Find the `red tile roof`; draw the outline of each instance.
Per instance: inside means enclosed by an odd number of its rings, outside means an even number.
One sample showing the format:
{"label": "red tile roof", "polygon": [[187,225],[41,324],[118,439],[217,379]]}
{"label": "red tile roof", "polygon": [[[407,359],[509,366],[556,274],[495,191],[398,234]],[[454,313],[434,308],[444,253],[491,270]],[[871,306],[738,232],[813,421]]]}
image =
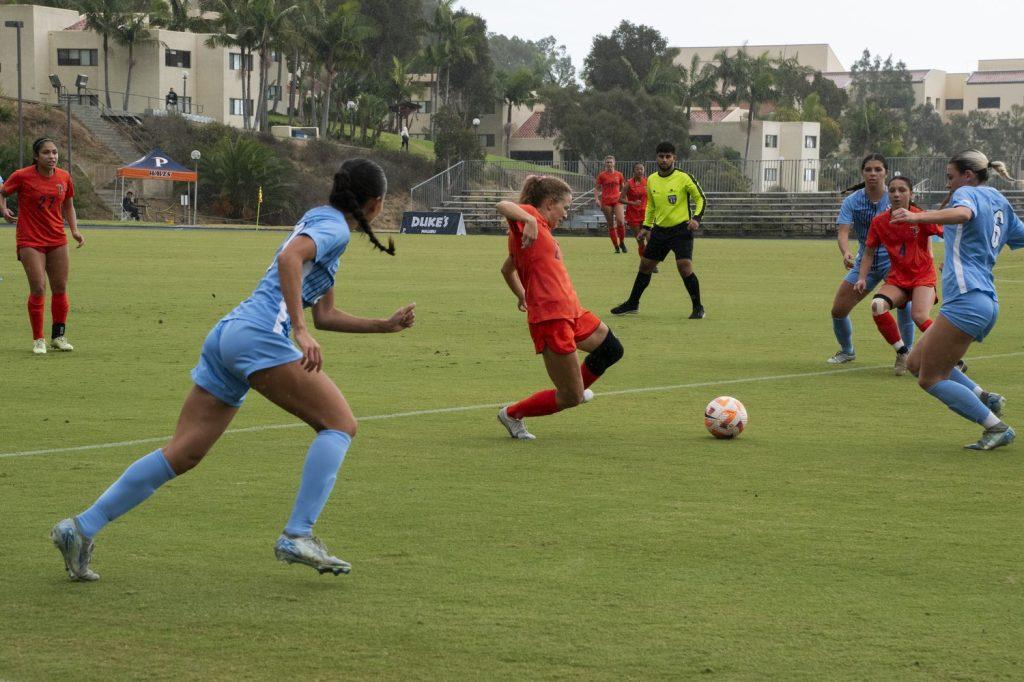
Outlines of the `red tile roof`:
{"label": "red tile roof", "polygon": [[735,110],[735,108],[727,109],[712,109],[710,119],[707,111],[703,109],[691,109],[689,117],[690,122],[720,122]]}
{"label": "red tile roof", "polygon": [[82,18],[73,24],[64,29],[70,31],[83,31],[87,29],[87,19],[83,16]]}
{"label": "red tile roof", "polygon": [[1020,83],[1024,82],[1024,70],[1014,70],[1012,71],[976,71],[971,73],[966,84],[1016,83]]}
{"label": "red tile roof", "polygon": [[538,132],[542,112],[535,112],[512,134],[512,138],[518,139],[537,138],[545,137]]}

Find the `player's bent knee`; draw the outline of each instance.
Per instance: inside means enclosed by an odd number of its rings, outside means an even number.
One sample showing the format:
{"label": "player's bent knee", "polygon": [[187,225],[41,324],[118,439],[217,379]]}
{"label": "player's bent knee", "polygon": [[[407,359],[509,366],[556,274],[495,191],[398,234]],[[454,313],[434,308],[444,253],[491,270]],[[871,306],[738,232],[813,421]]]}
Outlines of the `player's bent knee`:
{"label": "player's bent knee", "polygon": [[888,297],[882,294],[876,294],[873,299],[871,304],[872,314],[875,316],[882,315],[893,308],[893,301]]}
{"label": "player's bent knee", "polygon": [[[610,367],[618,362],[624,356],[624,349],[621,343],[614,334],[610,328],[605,338],[600,345],[585,357],[584,363],[595,376],[601,376]],[[582,394],[580,398],[582,401]]]}

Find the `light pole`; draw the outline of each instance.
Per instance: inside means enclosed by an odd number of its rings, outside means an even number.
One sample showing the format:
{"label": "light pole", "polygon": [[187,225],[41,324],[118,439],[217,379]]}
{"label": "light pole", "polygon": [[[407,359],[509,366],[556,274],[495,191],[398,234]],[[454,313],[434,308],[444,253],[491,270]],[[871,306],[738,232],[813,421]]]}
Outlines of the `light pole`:
{"label": "light pole", "polygon": [[183,83],[182,87],[183,89],[181,102],[180,113],[185,113],[186,109],[187,97],[187,88],[188,72],[184,70],[182,74]]}
{"label": "light pole", "polygon": [[474,130],[474,134],[477,138],[478,145],[480,143],[480,139],[478,131],[481,124],[480,118],[474,117],[471,122]]}
{"label": "light pole", "polygon": [[346,105],[346,107],[350,113],[350,137],[352,142],[354,143],[355,129],[355,110],[357,106],[355,101],[349,100]]}
{"label": "light pole", "polygon": [[24,25],[24,21],[5,21],[4,25],[8,28],[14,28],[16,31],[16,39],[17,61],[16,67],[17,73],[18,115],[18,140],[19,168],[24,167],[24,148],[23,125],[22,98],[22,71],[21,48],[21,30]]}
{"label": "light pole", "polygon": [[198,204],[198,164],[201,157],[201,152],[197,149],[192,151],[190,155],[192,160],[194,161],[194,166],[196,174],[194,195],[193,212],[193,224],[196,224],[197,220]]}

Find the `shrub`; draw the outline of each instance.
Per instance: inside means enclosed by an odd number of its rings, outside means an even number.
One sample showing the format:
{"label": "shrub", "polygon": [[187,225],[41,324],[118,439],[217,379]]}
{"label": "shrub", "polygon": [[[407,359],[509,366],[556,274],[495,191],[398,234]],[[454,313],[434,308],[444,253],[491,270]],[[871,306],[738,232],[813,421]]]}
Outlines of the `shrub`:
{"label": "shrub", "polygon": [[294,171],[288,163],[280,158],[269,148],[246,134],[223,138],[213,146],[203,160],[204,171],[200,176],[200,195],[212,198],[215,209],[225,217],[237,219],[252,219],[256,214],[258,193],[262,186],[264,206],[262,213],[268,220],[281,219],[287,220],[292,214],[294,207],[291,191],[293,184]]}

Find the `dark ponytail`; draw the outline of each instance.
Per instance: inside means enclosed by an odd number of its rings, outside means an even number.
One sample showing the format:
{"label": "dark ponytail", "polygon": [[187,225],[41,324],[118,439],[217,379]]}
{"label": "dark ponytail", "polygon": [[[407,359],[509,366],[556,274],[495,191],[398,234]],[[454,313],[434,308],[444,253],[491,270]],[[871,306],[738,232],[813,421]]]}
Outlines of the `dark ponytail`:
{"label": "dark ponytail", "polygon": [[[888,166],[886,158],[880,153],[871,153],[862,159],[860,166],[861,172],[869,161],[880,161],[887,172],[888,170]],[[847,188],[841,191],[841,195],[845,195],[857,191],[866,187],[866,183],[862,181],[862,182]]]}
{"label": "dark ponytail", "polygon": [[390,255],[395,255],[395,248],[393,240],[389,238],[387,248],[382,244],[373,232],[362,208],[368,199],[383,198],[387,190],[387,179],[381,167],[372,161],[360,158],[346,160],[334,176],[333,184],[329,199],[330,205],[340,211],[351,215],[359,224],[361,229],[376,248]]}

